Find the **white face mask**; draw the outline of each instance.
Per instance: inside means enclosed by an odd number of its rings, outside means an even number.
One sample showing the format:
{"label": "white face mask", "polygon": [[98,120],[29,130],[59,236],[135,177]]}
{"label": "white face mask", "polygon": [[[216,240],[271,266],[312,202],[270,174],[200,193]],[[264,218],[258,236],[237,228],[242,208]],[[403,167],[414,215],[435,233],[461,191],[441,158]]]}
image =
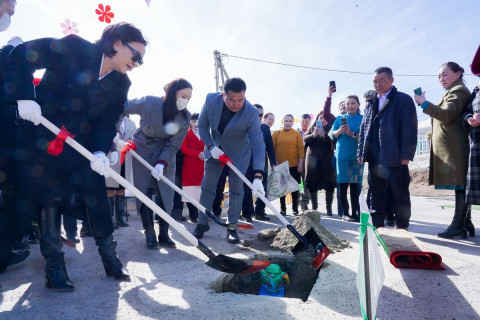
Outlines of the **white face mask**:
{"label": "white face mask", "polygon": [[10,25],[11,21],[10,16],[6,13],[4,12],[0,19],[0,31],[4,31],[8,29]]}
{"label": "white face mask", "polygon": [[184,110],[187,106],[189,102],[189,101],[190,100],[186,99],[179,97],[178,99],[177,97],[176,105],[178,110]]}

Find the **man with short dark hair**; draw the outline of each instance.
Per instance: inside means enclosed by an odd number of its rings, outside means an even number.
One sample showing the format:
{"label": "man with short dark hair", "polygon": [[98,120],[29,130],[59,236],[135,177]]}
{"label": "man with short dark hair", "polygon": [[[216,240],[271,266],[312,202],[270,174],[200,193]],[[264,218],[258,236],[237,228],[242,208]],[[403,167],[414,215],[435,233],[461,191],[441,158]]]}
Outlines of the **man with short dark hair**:
{"label": "man with short dark hair", "polygon": [[[208,94],[200,115],[198,123],[199,134],[206,147],[204,152],[205,164],[205,172],[201,188],[200,202],[206,209],[211,210],[219,177],[223,168],[223,162],[220,160],[224,153],[230,158],[235,166],[245,175],[251,157],[253,157],[253,167],[255,174],[255,178],[253,182],[254,192],[264,193],[262,181],[264,166],[265,148],[258,118],[258,111],[245,98],[246,84],[241,78],[231,78],[226,81],[224,87],[224,93],[214,93]],[[229,176],[229,199],[228,222],[236,224],[240,215],[243,197],[243,181],[230,169]],[[199,221],[193,233],[198,239],[202,238],[204,233],[209,230],[208,217],[203,213],[199,213]],[[227,234],[227,242],[232,243],[239,243],[240,240],[235,230],[228,229]]]}
{"label": "man with short dark hair", "polygon": [[385,210],[387,195],[387,187],[391,188],[397,212],[396,218],[396,228],[403,229],[408,229],[411,212],[411,206],[409,192],[410,177],[408,167],[408,162],[414,159],[417,141],[417,132],[418,122],[414,102],[410,96],[397,90],[393,84],[394,80],[392,70],[387,67],[382,67],[375,70],[373,82],[377,95],[367,102],[364,115],[360,129],[357,156],[360,164],[368,161],[369,202],[373,225],[377,227],[384,227]]}
{"label": "man with short dark hair", "polygon": [[[310,192],[309,191],[305,186],[305,173],[305,169],[301,171],[301,178],[303,186],[303,192],[300,193],[300,206],[303,212],[304,211],[308,210],[308,204],[311,198]],[[301,126],[298,130],[303,138],[306,133],[308,130],[311,124],[311,116],[308,114],[303,114],[301,117]]]}

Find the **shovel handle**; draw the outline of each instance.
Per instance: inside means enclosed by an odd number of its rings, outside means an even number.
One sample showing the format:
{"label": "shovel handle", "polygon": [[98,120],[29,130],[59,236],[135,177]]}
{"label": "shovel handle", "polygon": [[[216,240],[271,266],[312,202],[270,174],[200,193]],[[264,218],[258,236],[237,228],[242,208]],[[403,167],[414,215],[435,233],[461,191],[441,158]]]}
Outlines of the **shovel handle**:
{"label": "shovel handle", "polygon": [[[290,225],[290,224],[271,203],[263,194],[257,194],[257,197],[259,197],[274,213],[281,222],[286,226]],[[240,177],[243,181],[249,188],[253,190],[253,184],[235,167],[231,161],[226,162],[226,163],[230,169],[231,169],[236,173],[238,177]]]}
{"label": "shovel handle", "polygon": [[[200,210],[200,211],[205,212],[206,208],[190,196],[177,186],[171,181],[163,175],[160,175],[159,178],[161,180],[174,190],[185,198]],[[131,149],[130,148],[129,153],[136,159],[148,169],[151,171],[155,168],[151,165],[142,157],[135,151]]]}
{"label": "shovel handle", "polygon": [[[298,232],[280,213],[266,197],[262,194],[257,194],[257,198],[258,197],[270,208],[279,219],[295,237],[303,243],[307,247],[311,246],[306,238],[300,234]],[[249,188],[253,190],[253,184],[235,167],[231,161],[226,162],[230,169],[231,169],[237,174]]]}
{"label": "shovel handle", "polygon": [[[115,171],[109,167],[107,167],[108,175],[130,192],[154,212],[159,215],[162,219],[166,220],[170,226],[171,226],[189,241],[193,245],[197,247],[199,243],[198,239],[196,238],[182,226],[144,194]],[[68,137],[65,142],[81,154],[90,161],[96,160],[93,154],[72,138]],[[61,130],[48,120],[42,116],[40,123],[57,136],[60,131]]]}

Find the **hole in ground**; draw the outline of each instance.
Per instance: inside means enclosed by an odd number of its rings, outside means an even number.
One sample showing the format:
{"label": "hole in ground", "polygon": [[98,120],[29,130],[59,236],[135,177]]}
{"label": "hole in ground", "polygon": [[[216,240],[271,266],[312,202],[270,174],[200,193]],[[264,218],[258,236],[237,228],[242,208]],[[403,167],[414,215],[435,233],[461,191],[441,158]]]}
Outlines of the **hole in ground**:
{"label": "hole in ground", "polygon": [[[284,297],[289,298],[296,298],[307,301],[312,289],[318,278],[319,272],[312,264],[314,256],[313,251],[307,251],[296,254],[295,256],[289,253],[274,253],[267,256],[263,255],[255,255],[253,259],[260,260],[267,260],[272,264],[277,264],[283,272],[287,272],[290,280],[285,286]],[[214,281],[210,286],[215,292],[220,293],[228,292],[258,295],[261,285],[260,272],[244,274],[224,274]]]}

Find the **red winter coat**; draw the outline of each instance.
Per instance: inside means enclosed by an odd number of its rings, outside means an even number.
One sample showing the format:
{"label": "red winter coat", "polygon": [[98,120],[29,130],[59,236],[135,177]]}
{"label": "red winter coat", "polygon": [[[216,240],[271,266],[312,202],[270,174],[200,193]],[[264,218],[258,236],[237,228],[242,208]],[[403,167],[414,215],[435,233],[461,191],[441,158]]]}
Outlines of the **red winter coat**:
{"label": "red winter coat", "polygon": [[203,178],[204,172],[204,161],[199,159],[199,153],[204,151],[205,144],[197,137],[191,128],[189,128],[186,136],[181,146],[181,150],[184,155],[184,159],[182,175],[182,186],[200,186]]}

